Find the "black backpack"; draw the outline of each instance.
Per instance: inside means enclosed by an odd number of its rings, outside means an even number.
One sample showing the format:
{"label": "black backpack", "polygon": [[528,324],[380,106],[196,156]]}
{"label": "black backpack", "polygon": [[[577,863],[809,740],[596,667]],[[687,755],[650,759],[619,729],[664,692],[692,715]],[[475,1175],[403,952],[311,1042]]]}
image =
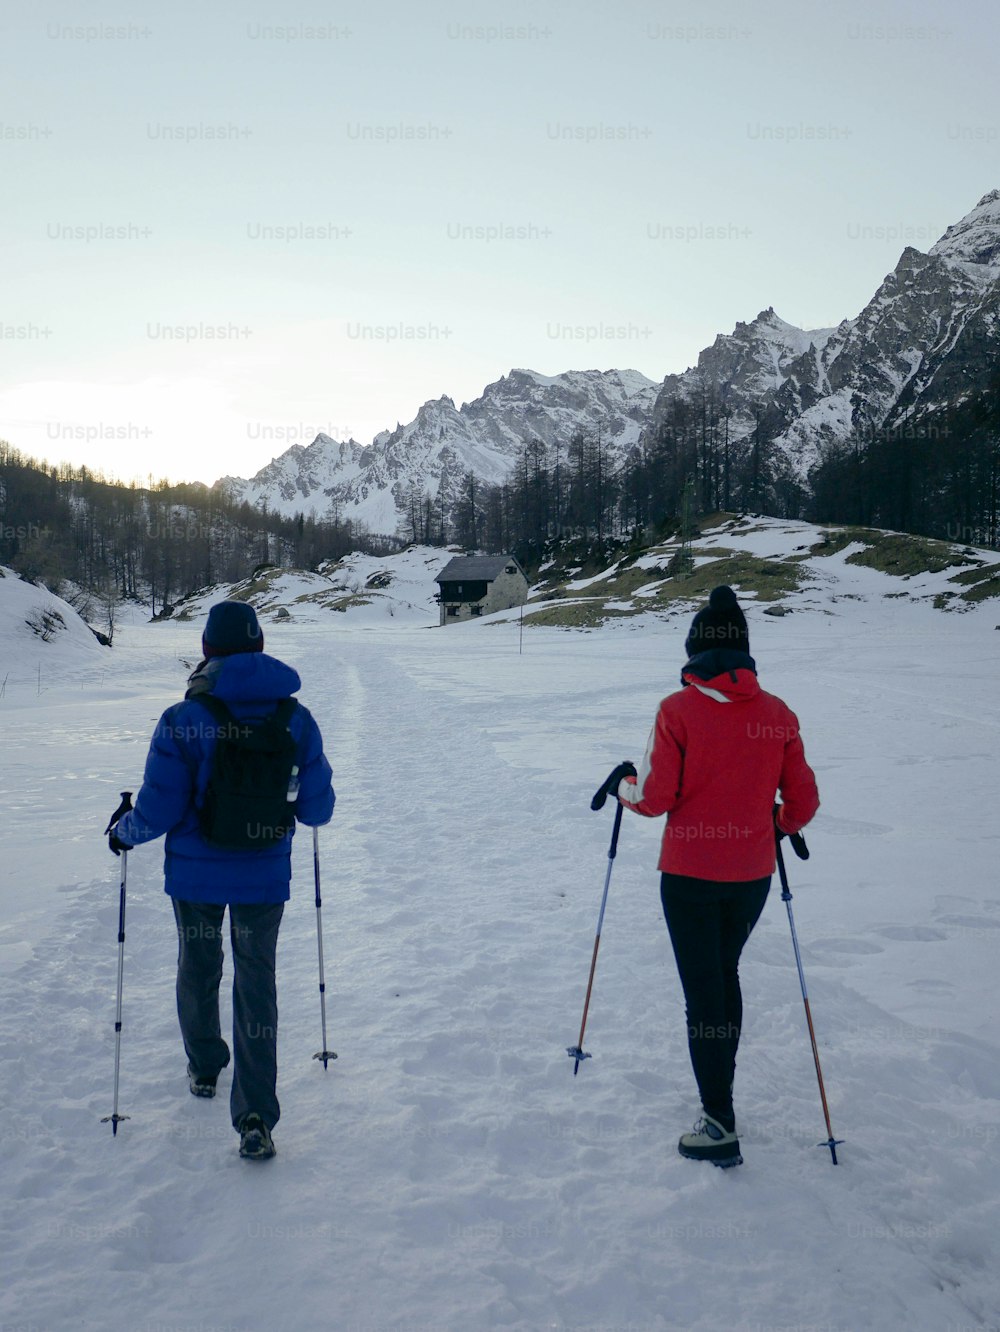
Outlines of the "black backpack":
{"label": "black backpack", "polygon": [[211,772],[199,814],[200,835],[211,845],[230,850],[263,850],[279,844],[295,826],[295,803],[287,797],[297,754],[297,745],[288,725],[298,705],[293,698],[282,700],[272,715],[260,721],[238,721],[222,701],[205,692],[191,698],[206,707],[217,724]]}

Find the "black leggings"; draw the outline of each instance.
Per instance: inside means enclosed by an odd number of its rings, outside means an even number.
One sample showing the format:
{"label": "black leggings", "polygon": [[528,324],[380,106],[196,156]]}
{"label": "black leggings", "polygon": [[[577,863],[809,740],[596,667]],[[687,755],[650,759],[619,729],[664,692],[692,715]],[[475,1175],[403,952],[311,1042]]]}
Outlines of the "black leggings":
{"label": "black leggings", "polygon": [[770,885],[770,877],[743,882],[717,882],[663,873],[661,877],[661,898],[686,1002],[690,1058],[705,1112],[732,1132],[734,1125],[732,1087],[742,1020],[742,1000],[738,975],[739,956],[763,909]]}

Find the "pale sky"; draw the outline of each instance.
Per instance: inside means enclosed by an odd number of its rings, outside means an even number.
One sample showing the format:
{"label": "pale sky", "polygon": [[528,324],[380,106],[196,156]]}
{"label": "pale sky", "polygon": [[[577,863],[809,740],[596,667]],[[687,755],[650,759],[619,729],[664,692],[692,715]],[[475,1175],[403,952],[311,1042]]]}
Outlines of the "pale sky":
{"label": "pale sky", "polygon": [[703,346],[768,305],[800,327],[826,327],[858,313],[908,242],[922,251],[1000,181],[1000,101],[995,91],[1000,9],[995,3],[703,3],[471,0],[327,4],[319,0],[75,4],[7,2],[0,14],[0,237],[0,435],[33,456],[88,464],[120,477],[212,481],[227,473],[250,475],[293,443],[308,444],[318,430],[365,443],[442,393],[465,402],[514,366],[552,374],[572,369],[634,367],[655,380],[693,364]]}

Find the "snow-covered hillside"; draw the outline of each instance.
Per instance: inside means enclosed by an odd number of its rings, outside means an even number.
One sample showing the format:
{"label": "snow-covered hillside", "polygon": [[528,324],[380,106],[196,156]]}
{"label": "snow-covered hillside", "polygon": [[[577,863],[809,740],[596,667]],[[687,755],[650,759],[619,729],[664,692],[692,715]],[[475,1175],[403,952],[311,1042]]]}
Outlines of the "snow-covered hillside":
{"label": "snow-covered hillside", "polygon": [[317,571],[265,569],[237,584],[210,588],[177,602],[173,619],[202,623],[213,602],[229,597],[252,603],[264,625],[349,622],[353,625],[438,625],[439,615],[435,577],[454,554],[453,549],[413,546],[390,556],[373,556],[356,553],[325,564]]}
{"label": "snow-covered hillside", "polygon": [[[280,1120],[274,1162],[240,1162],[228,1115],[229,1072],[216,1102],[189,1096],[173,1001],[176,938],[155,846],[129,859],[119,1134],[100,1122],[112,1104],[119,871],[100,834],[121,788],[138,786],[149,735],[161,710],[182,693],[197,620],[120,629],[107,674],[0,699],[5,742],[0,844],[1,1111],[7,1150],[0,1180],[0,1325],[52,1332],[196,1328],[256,1332],[411,1332],[819,1329],[924,1332],[993,1327],[1000,1299],[995,1237],[1000,1219],[1000,1045],[995,978],[1000,913],[994,812],[1000,733],[995,602],[948,615],[880,569],[849,563],[860,542],[834,548],[789,615],[767,614],[777,602],[744,597],[761,682],[795,708],[824,803],[808,834],[813,858],[790,862],[794,906],[841,1165],[815,1146],[825,1134],[785,912],[775,888],[741,964],[746,1013],[735,1095],[745,1166],[727,1173],[679,1159],[674,1145],[696,1114],[680,991],[657,896],[660,823],[628,818],[615,861],[585,1045],[592,1055],[575,1079],[565,1050],[577,1037],[611,829],[611,812],[591,813],[590,795],[616,761],[642,752],[659,697],[676,687],[689,615],[623,617],[589,633],[535,627],[519,647],[515,626],[373,627],[333,613],[316,623],[268,621],[269,647],[299,669],[334,768],[339,803],[321,844],[330,1042],[340,1059],[321,1068],[310,840],[296,838],[293,889],[278,947]],[[739,538],[747,558],[805,555],[813,533],[762,523],[702,538],[699,562]]]}
{"label": "snow-covered hillside", "polygon": [[[687,614],[720,582],[733,586],[745,602],[758,604],[766,615],[777,616],[822,608],[825,614],[838,615],[840,603],[850,600],[876,605],[887,600],[922,604],[942,612],[975,614],[996,619],[1000,613],[1000,557],[997,552],[880,530],[745,515],[728,517],[707,526],[691,541],[691,574],[678,573],[672,566],[681,545],[676,539],[655,545],[636,558],[628,556],[585,578],[560,578],[544,570],[525,610],[525,624],[596,628],[616,619],[634,628]],[[510,611],[492,618],[510,618]]]}
{"label": "snow-covered hillside", "polygon": [[37,691],[58,680],[64,682],[78,674],[105,667],[110,659],[110,650],[99,643],[91,629],[68,603],[43,587],[23,580],[10,568],[0,566],[0,689],[22,690],[29,685]]}

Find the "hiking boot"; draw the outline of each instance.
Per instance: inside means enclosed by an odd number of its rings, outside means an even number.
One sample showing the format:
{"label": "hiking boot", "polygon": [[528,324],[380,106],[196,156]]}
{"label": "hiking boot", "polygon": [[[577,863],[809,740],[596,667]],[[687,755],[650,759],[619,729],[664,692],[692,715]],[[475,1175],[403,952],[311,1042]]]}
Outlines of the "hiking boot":
{"label": "hiking boot", "polygon": [[201,1098],[214,1098],[216,1094],[217,1075],[209,1076],[204,1075],[196,1076],[189,1063],[187,1070],[189,1081],[189,1089],[194,1096]]}
{"label": "hiking boot", "polygon": [[691,1133],[683,1134],[679,1139],[678,1152],[687,1159],[708,1161],[719,1167],[726,1168],[742,1164],[739,1141],[735,1131],[729,1132],[717,1121],[705,1113],[695,1124]]}
{"label": "hiking boot", "polygon": [[239,1152],[240,1156],[246,1159],[261,1160],[273,1157],[276,1151],[268,1128],[259,1114],[252,1112],[245,1115],[241,1121],[239,1127],[241,1138]]}

